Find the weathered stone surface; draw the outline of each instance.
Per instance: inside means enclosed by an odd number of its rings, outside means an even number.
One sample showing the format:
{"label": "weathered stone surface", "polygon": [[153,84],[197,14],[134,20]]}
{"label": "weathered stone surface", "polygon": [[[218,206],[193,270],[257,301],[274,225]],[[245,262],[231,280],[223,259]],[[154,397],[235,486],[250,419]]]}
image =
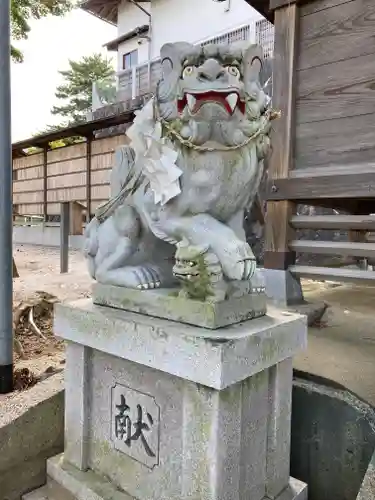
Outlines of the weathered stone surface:
{"label": "weathered stone surface", "polygon": [[268,298],[274,303],[281,307],[297,304],[301,304],[303,301],[303,292],[299,279],[292,275],[289,271],[269,269],[260,269],[264,277],[266,285],[266,293]]}
{"label": "weathered stone surface", "polygon": [[45,485],[38,489],[26,494],[22,496],[22,500],[49,500],[47,486]]}
{"label": "weathered stone surface", "polygon": [[[48,453],[33,457],[27,460],[22,460],[22,456],[20,456],[19,462],[20,463],[6,470],[0,471],[0,498],[8,500],[20,500],[22,494],[26,492],[34,489],[45,483],[46,479],[46,459],[61,451],[61,446],[60,448],[50,449]],[[20,431],[18,435],[22,436],[23,435]]]}
{"label": "weathered stone surface", "polygon": [[375,497],[375,452],[374,452],[363,481],[359,492],[356,500],[373,500]]}
{"label": "weathered stone surface", "polygon": [[317,325],[324,315],[328,307],[328,304],[324,302],[307,302],[297,305],[291,306],[287,309],[293,312],[307,316],[307,322],[309,327],[312,326]]}
{"label": "weathered stone surface", "polygon": [[151,469],[159,465],[160,431],[160,408],[154,397],[116,382],[111,389],[111,431],[110,438],[115,449]]}
{"label": "weathered stone surface", "polygon": [[67,358],[65,374],[65,402],[69,400],[69,404],[65,404],[65,433],[70,435],[69,443],[65,442],[65,454],[68,460],[80,470],[85,470],[87,466],[88,420],[90,399],[90,378],[89,371],[90,349],[83,345],[71,342],[66,347],[66,354]]}
{"label": "weathered stone surface", "polygon": [[[264,498],[266,474],[266,455],[268,400],[268,376],[266,370],[242,383],[236,384],[222,391],[218,391],[129,362],[111,357],[93,350],[91,362],[93,379],[92,390],[96,397],[91,406],[90,425],[90,435],[95,437],[89,445],[89,468],[109,478],[121,489],[139,499],[146,500],[156,499],[197,498],[201,500],[221,499],[226,500],[239,499],[239,487],[246,493],[251,490],[258,495],[253,500]],[[160,436],[159,465],[151,469],[144,466],[147,450],[143,450],[144,459],[134,460],[126,454],[115,450],[111,438],[111,388],[118,382],[154,397],[160,409]],[[150,433],[145,431],[144,435],[148,441]],[[247,400],[246,412],[241,408]],[[263,457],[257,453],[264,449]],[[126,403],[130,404],[125,390]],[[111,364],[111,371],[104,369]],[[263,400],[263,406],[255,405]],[[255,436],[259,446],[253,443]],[[253,479],[257,487],[257,493],[254,488]]]}
{"label": "weathered stone surface", "polygon": [[275,500],[308,500],[308,486],[304,483],[294,478],[290,478],[289,484]]}
{"label": "weathered stone surface", "polygon": [[[60,496],[55,499],[57,500],[72,500],[72,497],[77,500],[136,500],[128,495],[120,491],[107,480],[91,471],[83,472],[77,469],[73,466],[63,462],[63,456],[59,455],[48,460],[47,465],[47,471],[49,478],[52,478],[61,487],[65,489],[70,496],[64,498],[64,492],[61,491],[57,492]],[[55,500],[53,496],[55,492],[53,486],[49,491],[53,494],[47,500]]]}
{"label": "weathered stone surface", "polygon": [[120,358],[135,362],[216,389],[223,389],[292,356],[306,346],[306,318],[292,313],[270,308],[266,316],[216,330],[211,330],[147,316],[94,305],[90,299],[83,299],[68,305],[56,304],[54,330],[56,335],[66,340],[99,350]]}
{"label": "weathered stone surface", "polygon": [[[313,375],[297,372],[294,382],[293,394],[291,456],[291,473],[309,485],[309,500],[354,500],[362,486],[362,495],[366,493],[366,474],[371,473],[371,461],[375,447],[375,412],[373,407],[360,399],[337,383]],[[373,500],[374,496],[364,496],[365,500]],[[371,474],[367,478],[371,480]]]}
{"label": "weathered stone surface", "polygon": [[97,284],[93,285],[93,300],[95,304],[107,306],[148,315],[212,329],[219,328],[266,315],[266,293],[248,293],[238,296],[233,296],[228,299],[213,303],[178,297],[178,290],[169,289],[145,290],[136,290],[108,285]]}
{"label": "weathered stone surface", "polygon": [[[249,208],[257,197],[264,169],[264,161],[270,150],[271,121],[279,116],[270,106],[271,101],[260,84],[263,55],[260,47],[251,43],[234,47],[230,45],[196,47],[186,42],[165,43],[160,51],[161,59],[172,63],[161,66],[161,78],[152,97],[137,114],[127,134],[131,144],[117,147],[110,183],[110,199],[96,210],[95,216],[86,227],[84,251],[92,278],[100,283],[134,289],[174,288],[180,283],[188,298],[224,298],[228,282],[236,280],[247,282],[256,274],[256,258],[246,240],[243,224],[244,210]],[[227,309],[237,308],[237,304],[229,304]]]}
{"label": "weathered stone surface", "polygon": [[58,304],[55,313],[55,332],[68,342],[66,368],[66,411],[65,454],[57,469],[52,468],[50,475],[75,496],[83,494],[77,485],[77,477],[87,485],[87,480],[101,483],[102,498],[113,494],[111,487],[140,500],[238,500],[276,498],[288,491],[287,500],[300,497],[290,494],[289,479],[290,406],[292,385],[291,357],[306,343],[306,318],[271,308],[267,316],[215,330],[211,330],[107,307],[93,305],[90,300],[81,300],[69,305]]}
{"label": "weathered stone surface", "polygon": [[272,366],[269,371],[269,389],[268,398],[269,406],[268,410],[269,428],[267,443],[267,474],[266,493],[269,498],[275,498],[285,486],[288,482],[290,471],[290,451],[291,429],[291,403],[292,399],[291,386],[291,381],[293,376],[292,357]]}
{"label": "weathered stone surface", "polygon": [[[24,500],[131,500],[135,499],[113,487],[109,481],[91,471],[83,472],[68,464],[63,461],[63,455],[59,455],[49,460],[47,465],[49,476],[48,486],[33,493],[31,497],[25,495]],[[275,498],[275,500],[307,500],[307,488],[306,484],[294,478],[290,478],[289,483],[282,493]],[[239,497],[253,500],[254,497],[246,495]],[[76,493],[74,497],[71,493],[72,490]],[[270,500],[265,497],[261,500]],[[167,500],[177,500],[175,498]],[[65,487],[60,486],[64,483]]]}
{"label": "weathered stone surface", "polygon": [[12,394],[0,403],[0,499],[19,500],[22,494],[45,483],[46,477],[46,459],[62,451],[64,440],[64,411],[63,374],[56,374],[26,391]]}

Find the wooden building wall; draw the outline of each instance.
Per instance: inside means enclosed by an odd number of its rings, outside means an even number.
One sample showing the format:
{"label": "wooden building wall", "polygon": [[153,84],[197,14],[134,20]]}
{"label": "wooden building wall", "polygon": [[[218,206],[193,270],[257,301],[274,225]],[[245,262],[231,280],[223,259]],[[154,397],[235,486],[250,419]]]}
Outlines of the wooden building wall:
{"label": "wooden building wall", "polygon": [[[270,0],[270,6],[274,11],[275,34],[273,86],[273,106],[281,111],[281,118],[275,122],[272,135],[273,153],[270,159],[266,192],[267,206],[265,254],[264,267],[274,271],[289,270],[293,275],[374,283],[375,279],[374,271],[320,267],[296,264],[296,257],[303,254],[341,257],[375,263],[375,246],[370,236],[375,226],[375,204],[375,46],[373,36],[375,28],[375,0]],[[297,230],[343,230],[348,236],[348,241],[332,241],[300,240]],[[305,216],[297,213],[298,204],[326,207],[341,211],[340,215]]]}
{"label": "wooden building wall", "polygon": [[295,131],[295,148],[294,169],[321,168],[336,166],[344,170],[346,166],[372,163],[371,169],[375,169],[375,45],[374,41],[375,19],[375,0],[318,0],[299,7],[299,27],[297,36],[296,73],[295,78],[296,98]]}
{"label": "wooden building wall", "polygon": [[93,213],[98,204],[108,199],[109,193],[109,174],[113,161],[115,148],[119,145],[126,143],[125,135],[118,136],[95,140],[90,143],[86,142],[24,157],[13,159],[13,203],[16,213],[28,215],[56,215],[60,213],[60,202],[71,201],[77,201],[86,207],[90,199],[90,213]]}

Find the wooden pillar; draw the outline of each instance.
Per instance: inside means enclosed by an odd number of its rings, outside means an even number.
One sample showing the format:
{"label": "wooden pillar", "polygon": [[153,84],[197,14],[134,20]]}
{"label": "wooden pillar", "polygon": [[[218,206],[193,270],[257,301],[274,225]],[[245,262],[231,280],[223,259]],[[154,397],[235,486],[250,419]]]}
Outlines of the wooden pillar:
{"label": "wooden pillar", "polygon": [[48,166],[48,145],[45,145],[43,149],[43,214],[45,223],[47,220],[48,213],[48,208],[47,202],[48,204],[47,193],[47,188]]}
{"label": "wooden pillar", "polygon": [[[295,69],[298,28],[298,6],[289,0],[288,4],[275,10],[275,39],[273,77],[273,107],[281,112],[281,117],[274,122],[274,128],[271,136],[273,151],[269,162],[268,179],[268,189],[273,190],[272,183],[274,179],[287,178],[293,166],[295,127],[294,121],[295,107]],[[293,230],[288,223],[294,210],[294,204],[289,201],[268,201],[266,219],[266,234],[264,268],[279,270],[285,270],[295,262],[295,253],[289,250],[288,243],[293,237]],[[272,3],[276,7],[286,2],[277,3]]]}
{"label": "wooden pillar", "polygon": [[60,215],[60,273],[68,273],[69,244],[69,233],[70,225],[69,221],[70,215],[70,202],[62,202],[60,206],[61,208]]}
{"label": "wooden pillar", "polygon": [[89,223],[90,219],[91,205],[91,171],[92,149],[92,137],[91,135],[87,137],[86,148],[86,204],[87,208],[86,215],[86,223]]}
{"label": "wooden pillar", "polygon": [[83,214],[84,206],[78,202],[74,201],[70,203],[70,215],[69,220],[70,224],[69,235],[83,235]]}
{"label": "wooden pillar", "polygon": [[[350,242],[359,242],[364,243],[368,242],[368,231],[364,230],[352,230],[352,229],[348,231],[348,238]],[[365,203],[361,203],[361,201],[357,200],[353,200],[350,205],[350,213],[357,215],[368,215],[368,211]],[[352,260],[361,268],[367,270],[369,265],[373,265],[374,261],[373,259],[363,258],[359,258],[355,256],[351,256]]]}

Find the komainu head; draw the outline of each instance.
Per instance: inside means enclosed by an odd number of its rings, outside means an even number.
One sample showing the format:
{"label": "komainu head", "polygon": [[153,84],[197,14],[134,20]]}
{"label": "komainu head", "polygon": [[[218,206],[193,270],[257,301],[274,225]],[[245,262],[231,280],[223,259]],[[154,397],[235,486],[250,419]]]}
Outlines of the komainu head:
{"label": "komainu head", "polygon": [[175,122],[182,136],[197,144],[209,141],[213,141],[228,145],[234,145],[242,142],[257,129],[259,119],[264,112],[269,100],[261,88],[259,82],[259,75],[262,65],[262,50],[256,45],[239,46],[225,45],[208,45],[201,47],[182,42],[165,44],[161,50],[162,78],[159,83],[156,95],[159,116],[168,122]]}

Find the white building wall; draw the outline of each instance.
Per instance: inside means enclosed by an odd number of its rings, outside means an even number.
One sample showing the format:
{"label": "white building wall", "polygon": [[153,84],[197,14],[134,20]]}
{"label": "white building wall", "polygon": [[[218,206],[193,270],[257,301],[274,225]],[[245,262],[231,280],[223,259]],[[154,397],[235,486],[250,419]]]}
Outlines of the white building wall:
{"label": "white building wall", "polygon": [[132,51],[138,49],[138,64],[141,64],[147,62],[149,58],[149,50],[148,46],[149,42],[145,39],[142,39],[140,45],[138,42],[139,39],[133,39],[119,44],[118,49],[118,71],[122,71],[123,69],[122,65],[123,55]]}
{"label": "white building wall", "polygon": [[[229,0],[218,3],[211,0],[152,0],[151,3],[140,3],[143,7],[152,14],[152,28],[151,59],[159,57],[161,47],[165,42],[185,41],[193,43],[208,39],[242,25],[261,19],[261,15],[244,0]],[[122,0],[118,14],[118,36],[128,32],[138,26],[148,24],[148,16],[134,5],[126,0]],[[149,49],[147,40],[143,40],[140,45],[136,39],[125,42],[119,46],[118,56],[119,72],[122,68],[122,58],[123,54],[138,48],[139,64],[147,61],[149,56]]]}
{"label": "white building wall", "polygon": [[[136,27],[142,25],[148,24],[148,16],[132,3],[127,0],[122,0],[119,6],[118,11],[118,37],[132,30]],[[140,4],[145,10],[150,11],[150,3],[142,2]]]}
{"label": "white building wall", "polygon": [[[152,37],[152,57],[157,57],[163,44],[167,42],[184,41],[193,43],[207,39],[253,20],[260,19],[261,15],[246,3],[245,0],[232,0],[218,3],[211,0],[154,0],[152,4],[153,36]],[[225,10],[229,7],[228,11]]]}
{"label": "white building wall", "polygon": [[[133,4],[126,0],[122,0],[118,12],[118,36],[120,36],[131,31],[139,26],[145,25],[149,23],[149,17]],[[145,39],[140,40],[138,39],[133,39],[119,44],[118,51],[118,71],[122,71],[122,63],[123,55],[134,50],[138,49],[138,63],[141,64],[148,61],[149,55],[148,41]],[[141,6],[150,13],[151,10],[151,3],[142,2]],[[138,41],[142,42],[139,45]]]}

